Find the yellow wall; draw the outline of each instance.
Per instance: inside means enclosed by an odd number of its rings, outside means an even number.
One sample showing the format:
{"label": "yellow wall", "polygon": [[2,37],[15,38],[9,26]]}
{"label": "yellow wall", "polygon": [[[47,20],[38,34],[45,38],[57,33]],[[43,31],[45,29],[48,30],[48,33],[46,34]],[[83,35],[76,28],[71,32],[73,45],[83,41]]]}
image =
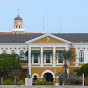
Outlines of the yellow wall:
{"label": "yellow wall", "polygon": [[35,72],[36,73],[39,75],[40,78],[42,74],[45,70],[51,70],[54,74],[55,69],[56,69],[56,73],[64,71],[65,70],[60,67],[56,68],[56,67],[49,67],[51,68],[47,67],[33,67],[32,66],[31,71],[32,76]]}
{"label": "yellow wall", "polygon": [[[73,51],[73,56],[77,57],[76,56],[76,49],[75,48],[71,48],[69,49]],[[75,66],[76,57],[75,59],[74,57],[74,61],[73,59],[70,64],[71,66]]]}
{"label": "yellow wall", "polygon": [[53,38],[52,37],[48,37],[49,38],[48,42],[47,41],[47,37],[44,38],[43,38],[32,43],[35,43],[65,43],[61,41]]}

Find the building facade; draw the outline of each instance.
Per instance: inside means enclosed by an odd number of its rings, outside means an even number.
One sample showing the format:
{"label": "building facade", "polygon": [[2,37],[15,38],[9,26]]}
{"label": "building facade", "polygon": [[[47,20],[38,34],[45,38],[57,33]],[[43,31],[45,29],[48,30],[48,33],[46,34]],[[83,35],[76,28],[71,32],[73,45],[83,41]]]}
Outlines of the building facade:
{"label": "building facade", "polygon": [[63,72],[64,70],[63,68],[64,62],[63,58],[61,58],[62,51],[65,50],[72,50],[76,56],[76,60],[72,61],[69,66],[68,73],[72,71],[77,68],[81,67],[83,64],[88,63],[88,33],[52,33],[48,34],[44,33],[35,33],[25,32],[25,30],[23,28],[23,22],[22,18],[18,16],[14,20],[14,30],[13,28],[12,32],[0,32],[0,54],[2,53],[6,53],[10,54],[15,53],[19,55],[20,55],[21,58],[20,59],[25,62],[25,61],[29,61],[25,63],[21,63],[23,71],[20,77],[23,81],[24,80],[26,76],[27,69],[29,69],[29,74],[33,79],[34,80],[40,80],[55,81],[53,82],[58,83],[58,78],[57,73],[59,72]]}

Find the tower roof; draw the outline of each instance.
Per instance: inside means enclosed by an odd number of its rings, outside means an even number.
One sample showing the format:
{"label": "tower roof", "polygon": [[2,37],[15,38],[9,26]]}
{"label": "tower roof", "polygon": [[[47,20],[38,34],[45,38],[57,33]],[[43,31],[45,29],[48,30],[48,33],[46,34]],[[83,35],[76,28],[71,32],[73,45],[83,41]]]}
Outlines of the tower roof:
{"label": "tower roof", "polygon": [[20,18],[19,16],[19,14],[14,20],[22,20],[21,16]]}

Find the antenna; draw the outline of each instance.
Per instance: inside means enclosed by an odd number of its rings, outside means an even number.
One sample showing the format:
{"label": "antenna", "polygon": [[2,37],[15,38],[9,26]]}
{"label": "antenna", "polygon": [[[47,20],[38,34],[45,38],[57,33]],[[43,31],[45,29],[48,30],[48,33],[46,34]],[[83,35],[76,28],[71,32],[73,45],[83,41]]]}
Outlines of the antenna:
{"label": "antenna", "polygon": [[61,19],[60,20],[60,34],[62,32],[62,28]]}
{"label": "antenna", "polygon": [[17,9],[17,14],[19,17],[19,9]]}

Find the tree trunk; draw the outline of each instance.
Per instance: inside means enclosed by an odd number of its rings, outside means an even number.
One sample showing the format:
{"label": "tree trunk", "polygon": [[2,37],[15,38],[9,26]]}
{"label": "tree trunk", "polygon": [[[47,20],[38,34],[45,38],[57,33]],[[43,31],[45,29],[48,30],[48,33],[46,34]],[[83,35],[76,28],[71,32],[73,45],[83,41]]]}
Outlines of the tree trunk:
{"label": "tree trunk", "polygon": [[67,85],[67,65],[64,66],[65,70],[65,85]]}

